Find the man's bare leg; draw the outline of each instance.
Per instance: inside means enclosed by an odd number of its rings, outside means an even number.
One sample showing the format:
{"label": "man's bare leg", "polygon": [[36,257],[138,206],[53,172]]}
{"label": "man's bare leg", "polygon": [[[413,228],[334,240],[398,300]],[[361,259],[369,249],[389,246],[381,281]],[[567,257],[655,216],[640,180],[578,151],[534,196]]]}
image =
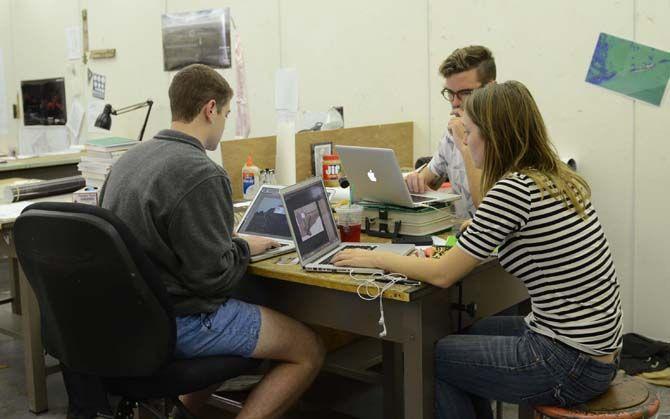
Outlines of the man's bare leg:
{"label": "man's bare leg", "polygon": [[185,395],[179,397],[180,400],[191,414],[198,417],[201,413],[201,409],[214,392],[220,387],[221,383],[217,383],[202,390],[192,393]]}
{"label": "man's bare leg", "polygon": [[[303,324],[271,309],[261,307],[261,327],[257,345],[251,358],[276,360],[282,362],[274,367],[253,390],[246,401],[237,419],[277,418],[292,406],[308,387],[319,372],[325,356],[325,350],[320,338],[313,331]],[[220,385],[216,384],[200,391],[180,396],[180,400],[191,413],[197,416],[205,402]]]}
{"label": "man's bare leg", "polygon": [[289,409],[309,386],[317,375],[323,363],[325,355],[325,350],[320,338],[313,331],[303,324],[275,311],[261,307],[261,328],[258,343],[252,355],[253,358],[277,360],[281,362],[272,369],[254,389],[246,401],[237,419],[262,419],[277,418]]}

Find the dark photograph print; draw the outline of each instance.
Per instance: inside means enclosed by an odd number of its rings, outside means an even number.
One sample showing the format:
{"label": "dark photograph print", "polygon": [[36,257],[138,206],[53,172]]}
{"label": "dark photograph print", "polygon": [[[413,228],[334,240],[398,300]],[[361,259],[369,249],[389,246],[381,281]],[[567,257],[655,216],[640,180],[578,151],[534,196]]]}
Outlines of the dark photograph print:
{"label": "dark photograph print", "polygon": [[66,108],[66,102],[64,78],[55,78],[51,79],[21,81],[21,87],[23,104],[24,126],[41,125],[65,125],[67,121]]}
{"label": "dark photograph print", "polygon": [[170,13],[162,15],[162,33],[165,71],[174,71],[195,63],[205,64],[214,68],[231,68],[230,27],[229,8],[180,13]]}

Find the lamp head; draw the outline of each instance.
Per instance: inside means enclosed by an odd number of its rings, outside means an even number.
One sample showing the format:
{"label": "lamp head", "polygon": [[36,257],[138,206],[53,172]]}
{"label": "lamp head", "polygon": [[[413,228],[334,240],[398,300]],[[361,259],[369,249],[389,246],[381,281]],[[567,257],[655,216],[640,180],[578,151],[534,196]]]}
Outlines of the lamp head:
{"label": "lamp head", "polygon": [[103,111],[97,118],[94,125],[99,128],[101,128],[106,130],[110,130],[112,121],[111,122],[111,118],[112,108],[110,104],[106,104]]}

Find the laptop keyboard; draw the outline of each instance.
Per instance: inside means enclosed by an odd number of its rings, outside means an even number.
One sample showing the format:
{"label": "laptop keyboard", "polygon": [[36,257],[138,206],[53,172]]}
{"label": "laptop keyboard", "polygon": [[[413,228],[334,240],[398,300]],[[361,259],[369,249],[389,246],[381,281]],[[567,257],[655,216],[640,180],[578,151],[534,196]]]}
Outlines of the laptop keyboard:
{"label": "laptop keyboard", "polygon": [[343,247],[337,252],[336,252],[320,262],[318,263],[321,264],[331,264],[331,262],[332,258],[340,252],[344,250],[352,249],[373,250],[378,247],[377,246],[371,245],[348,245]]}
{"label": "laptop keyboard", "polygon": [[418,203],[428,201],[433,199],[434,198],[418,195],[411,195],[411,198],[414,203]]}

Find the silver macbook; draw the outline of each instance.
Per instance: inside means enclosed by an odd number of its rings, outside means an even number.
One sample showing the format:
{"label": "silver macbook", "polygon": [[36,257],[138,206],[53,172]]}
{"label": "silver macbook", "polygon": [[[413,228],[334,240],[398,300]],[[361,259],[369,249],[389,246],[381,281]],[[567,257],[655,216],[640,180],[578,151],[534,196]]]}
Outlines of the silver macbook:
{"label": "silver macbook", "polygon": [[424,206],[429,203],[442,202],[449,202],[458,200],[461,196],[447,193],[431,191],[421,194],[411,194],[404,180],[393,149],[350,146],[342,146],[336,145],[336,151],[342,162],[343,170],[352,186],[354,202],[368,201],[413,208]]}
{"label": "silver macbook", "polygon": [[247,236],[258,236],[272,239],[279,243],[281,246],[251,257],[251,261],[254,262],[266,259],[294,251],[295,247],[288,224],[279,191],[284,186],[270,185],[263,185],[250,204],[235,232],[242,237]]}
{"label": "silver macbook", "polygon": [[411,244],[387,244],[350,242],[341,243],[322,180],[315,177],[281,190],[280,194],[285,208],[289,227],[295,242],[298,254],[303,268],[309,271],[350,273],[348,272],[370,274],[384,272],[380,269],[349,267],[338,267],[330,263],[333,256],[340,251],[349,248],[361,248],[376,251],[388,251],[403,255],[408,255],[414,250],[415,246]]}

